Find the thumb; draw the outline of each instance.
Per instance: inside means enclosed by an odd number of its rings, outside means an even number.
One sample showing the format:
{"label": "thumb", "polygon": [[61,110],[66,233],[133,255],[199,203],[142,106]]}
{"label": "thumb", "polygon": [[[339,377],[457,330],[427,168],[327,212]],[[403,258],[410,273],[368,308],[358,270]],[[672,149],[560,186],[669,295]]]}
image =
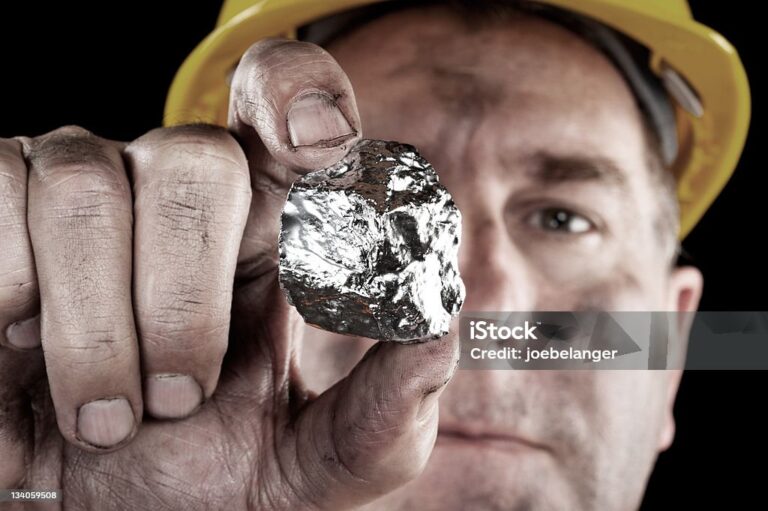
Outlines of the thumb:
{"label": "thumb", "polygon": [[437,435],[438,415],[438,398],[451,378],[458,363],[459,351],[458,335],[452,333],[442,339],[416,344],[381,342],[372,347],[351,373],[304,409],[283,441],[296,454],[299,471],[289,474],[291,486],[303,492],[302,498],[323,508],[337,509],[369,502],[401,486],[421,473],[429,458]]}
{"label": "thumb", "polygon": [[361,137],[360,121],[350,81],[333,57],[320,47],[309,43],[282,39],[267,39],[254,44],[243,56],[233,76],[229,113],[229,127],[243,147],[249,162],[253,192],[251,209],[241,246],[238,275],[242,277],[259,277],[275,267],[277,260],[277,244],[280,213],[291,184],[301,174],[337,163]]}

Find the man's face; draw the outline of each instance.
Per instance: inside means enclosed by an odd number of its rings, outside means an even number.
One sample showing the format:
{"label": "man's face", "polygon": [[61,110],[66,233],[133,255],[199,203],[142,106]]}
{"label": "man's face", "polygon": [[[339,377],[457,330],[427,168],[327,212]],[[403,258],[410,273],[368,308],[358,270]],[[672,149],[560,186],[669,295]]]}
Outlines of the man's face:
{"label": "man's face", "polygon": [[[330,45],[329,49],[352,80],[366,137],[404,141],[415,145],[433,165],[463,214],[460,270],[468,291],[463,311],[580,310],[665,310],[696,307],[701,280],[689,270],[672,272],[656,226],[659,188],[650,177],[640,114],[622,76],[602,54],[575,35],[552,23],[523,15],[494,25],[469,28],[449,10],[431,8],[401,11],[373,21]],[[637,506],[658,450],[665,448],[672,438],[671,404],[679,375],[669,372],[631,371],[459,371],[440,398],[440,431],[430,462],[421,477],[371,507],[387,509],[617,509]],[[302,362],[311,389],[321,391],[346,374],[372,342],[307,328]]]}

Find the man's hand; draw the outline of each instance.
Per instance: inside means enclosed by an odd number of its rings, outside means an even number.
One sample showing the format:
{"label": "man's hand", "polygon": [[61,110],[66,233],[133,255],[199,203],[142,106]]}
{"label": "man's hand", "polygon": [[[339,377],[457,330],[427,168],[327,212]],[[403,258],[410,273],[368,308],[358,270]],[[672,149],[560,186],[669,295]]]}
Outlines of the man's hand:
{"label": "man's hand", "polygon": [[377,343],[347,377],[317,398],[304,389],[298,364],[303,325],[277,288],[277,242],[280,211],[292,180],[303,172],[336,163],[362,134],[351,85],[333,58],[315,45],[293,41],[269,40],[255,44],[242,59],[233,77],[228,131],[206,125],[155,130],[129,144],[104,140],[78,128],[64,128],[34,139],[0,139],[0,488],[63,489],[65,509],[339,509],[367,502],[405,483],[421,471],[431,451],[437,428],[437,398],[454,371],[459,351],[455,337],[414,345]]}

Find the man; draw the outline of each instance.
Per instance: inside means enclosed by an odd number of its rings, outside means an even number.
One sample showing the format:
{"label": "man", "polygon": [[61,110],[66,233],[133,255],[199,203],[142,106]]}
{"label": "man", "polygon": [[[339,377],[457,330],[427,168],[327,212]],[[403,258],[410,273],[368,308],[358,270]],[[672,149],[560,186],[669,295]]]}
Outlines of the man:
{"label": "man", "polygon": [[261,40],[249,48],[232,74],[228,118],[230,131],[199,125],[156,130],[128,144],[103,140],[80,129],[64,128],[35,139],[4,140],[0,154],[2,237],[0,322],[3,329],[0,488],[62,488],[66,508],[79,509],[414,509],[629,509],[637,507],[657,453],[671,443],[674,431],[671,409],[679,372],[455,372],[458,344],[456,335],[417,345],[376,344],[359,360],[369,343],[305,328],[276,287],[277,219],[290,183],[298,174],[336,162],[362,136],[411,142],[431,161],[464,215],[461,271],[468,291],[465,310],[695,310],[702,288],[701,274],[691,267],[673,267],[678,227],[675,193],[664,167],[664,139],[649,125],[627,80],[606,55],[574,32],[539,15],[507,9],[475,17],[453,7],[431,4],[370,15],[325,39],[325,50],[305,41]]}

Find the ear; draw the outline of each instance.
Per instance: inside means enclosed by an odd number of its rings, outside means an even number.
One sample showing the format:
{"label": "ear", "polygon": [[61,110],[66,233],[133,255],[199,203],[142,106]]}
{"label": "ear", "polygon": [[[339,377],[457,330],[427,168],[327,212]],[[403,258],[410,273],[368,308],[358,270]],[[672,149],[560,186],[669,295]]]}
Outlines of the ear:
{"label": "ear", "polygon": [[[687,343],[693,317],[693,313],[697,310],[703,288],[703,276],[697,268],[687,266],[673,269],[669,278],[667,294],[666,310],[680,312],[678,323],[678,340]],[[673,413],[673,407],[682,374],[682,369],[665,371],[668,377],[664,421],[659,437],[658,450],[662,451],[667,449],[673,442],[675,431],[675,423]]]}
{"label": "ear", "polygon": [[[703,277],[701,273],[697,268],[690,266],[685,266],[672,269],[669,277],[666,310],[672,311],[691,312],[696,311],[700,300],[703,288]],[[687,335],[689,331],[684,331],[679,333]]]}

